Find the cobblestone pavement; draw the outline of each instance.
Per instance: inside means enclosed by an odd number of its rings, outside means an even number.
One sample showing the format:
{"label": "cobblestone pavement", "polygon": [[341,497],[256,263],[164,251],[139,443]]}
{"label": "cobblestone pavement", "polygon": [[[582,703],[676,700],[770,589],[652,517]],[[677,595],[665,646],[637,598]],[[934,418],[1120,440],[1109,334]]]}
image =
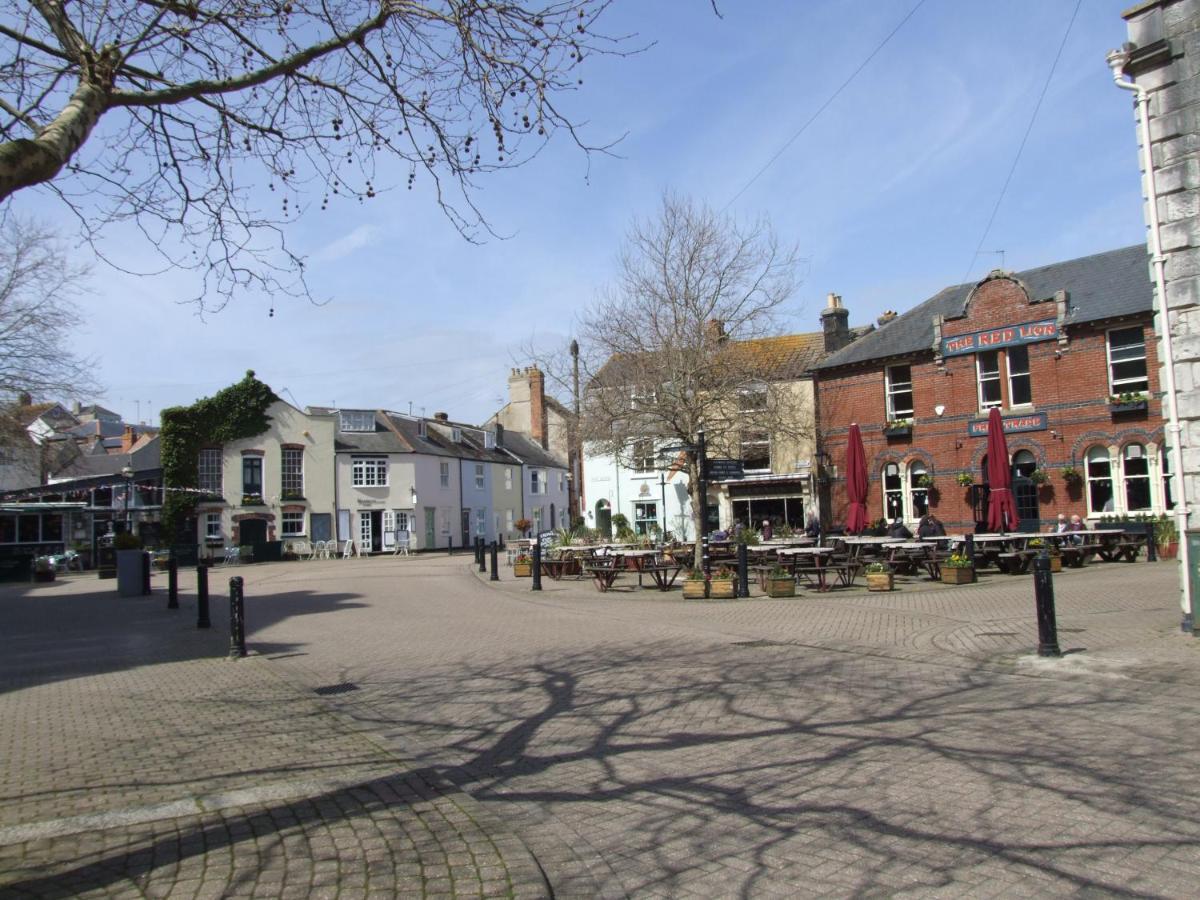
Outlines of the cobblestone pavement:
{"label": "cobblestone pavement", "polygon": [[[226,604],[215,603],[212,631],[196,631],[194,597],[185,594],[181,611],[167,611],[162,589],[151,598],[117,599],[111,583],[88,576],[72,576],[50,585],[0,587],[0,822],[0,897],[236,897],[547,896],[547,886],[532,855],[510,829],[432,769],[420,768],[349,724],[312,694],[283,681],[261,657],[229,661]],[[350,594],[312,594],[288,614],[324,614],[361,605]],[[261,648],[286,657],[286,645]]]}
{"label": "cobblestone pavement", "polygon": [[[778,601],[682,602],[677,595],[627,589],[600,595],[586,583],[548,581],[541,595],[505,572],[497,585],[482,579],[463,558],[419,557],[247,568],[250,640],[286,678],[303,685],[353,684],[325,701],[417,764],[457,784],[523,836],[558,896],[867,896],[1192,895],[1200,840],[1196,688],[1200,681],[1200,648],[1180,632],[1173,564],[1102,564],[1055,577],[1064,660],[1038,661],[1031,579],[1002,577],[959,589],[917,585],[893,596],[843,592]],[[354,605],[293,613],[307,592],[324,583],[356,597]]]}

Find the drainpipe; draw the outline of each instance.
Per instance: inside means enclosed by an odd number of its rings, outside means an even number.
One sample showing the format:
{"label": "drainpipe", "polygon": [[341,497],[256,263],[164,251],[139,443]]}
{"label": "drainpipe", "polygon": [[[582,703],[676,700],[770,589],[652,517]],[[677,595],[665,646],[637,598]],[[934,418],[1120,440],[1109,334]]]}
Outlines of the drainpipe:
{"label": "drainpipe", "polygon": [[1186,534],[1189,516],[1182,458],[1181,426],[1178,415],[1172,334],[1166,292],[1165,257],[1162,248],[1155,173],[1152,155],[1149,119],[1149,95],[1145,88],[1125,78],[1125,68],[1131,58],[1128,50],[1110,51],[1106,58],[1117,87],[1134,92],[1139,112],[1140,143],[1148,195],[1149,225],[1155,286],[1163,349],[1166,392],[1172,473],[1178,488],[1174,513],[1179,539],[1179,552],[1181,584],[1182,629],[1191,632],[1195,625],[1189,576],[1190,564]]}

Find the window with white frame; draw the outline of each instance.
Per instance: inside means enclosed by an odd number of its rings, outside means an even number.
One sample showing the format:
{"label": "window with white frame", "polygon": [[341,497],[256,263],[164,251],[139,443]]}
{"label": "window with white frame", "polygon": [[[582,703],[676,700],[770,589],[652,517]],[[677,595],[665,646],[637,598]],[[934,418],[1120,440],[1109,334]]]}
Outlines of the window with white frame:
{"label": "window with white frame", "polygon": [[655,448],[652,440],[642,439],[634,442],[631,451],[631,459],[633,471],[640,474],[650,473],[655,470],[656,462]]}
{"label": "window with white frame", "polygon": [[533,467],[530,471],[530,491],[531,495],[538,495],[544,493],[544,479],[542,471]]}
{"label": "window with white frame", "polygon": [[912,418],[914,411],[911,365],[896,365],[887,367],[886,372],[886,398],[887,416],[889,420],[893,421]]}
{"label": "window with white frame", "polygon": [[927,474],[925,464],[918,460],[910,463],[908,469],[909,519],[917,519],[925,515],[928,511],[928,490],[922,483]]}
{"label": "window with white frame", "polygon": [[198,462],[198,488],[208,494],[218,495],[222,494],[222,452],[220,448],[204,448],[200,450]]}
{"label": "window with white frame", "polygon": [[1009,406],[1028,405],[1032,404],[1032,389],[1029,360],[1028,346],[1019,345],[1008,348],[1005,353],[1009,384]]}
{"label": "window with white frame", "polygon": [[485,486],[485,479],[484,464],[475,464],[474,469],[475,484],[476,488],[482,490]]}
{"label": "window with white frame", "polygon": [[515,525],[514,510],[511,508],[505,509],[505,529],[506,533],[513,532]]}
{"label": "window with white frame", "polygon": [[439,462],[439,471],[440,485],[443,487],[449,487],[450,481],[450,464],[447,462]]}
{"label": "window with white frame", "polygon": [[999,351],[984,351],[976,355],[979,399],[980,408],[985,409],[1002,406],[1002,396]]}
{"label": "window with white frame", "polygon": [[397,510],[394,512],[395,528],[397,532],[407,532],[411,530],[410,513],[407,511]]}
{"label": "window with white frame", "polygon": [[222,531],[222,517],[220,512],[210,512],[205,514],[205,538],[206,542],[221,542],[223,538]]}
{"label": "window with white frame", "polygon": [[1175,501],[1173,495],[1173,489],[1170,454],[1169,446],[1165,443],[1159,447],[1159,458],[1164,509],[1168,511],[1173,510],[1175,506]]}
{"label": "window with white frame", "polygon": [[1110,456],[1107,448],[1102,446],[1093,446],[1087,451],[1085,459],[1085,469],[1088,488],[1087,497],[1089,514],[1097,515],[1112,511],[1114,496]]}
{"label": "window with white frame", "polygon": [[635,503],[634,510],[634,531],[640,535],[646,535],[658,530],[658,504],[652,502]]}
{"label": "window with white frame", "polygon": [[533,523],[535,535],[540,533],[542,529],[542,525],[543,511],[541,507],[535,507],[533,510]]}
{"label": "window with white frame", "polygon": [[1142,325],[1110,330],[1107,334],[1107,342],[1109,362],[1109,379],[1110,393],[1116,395],[1124,393],[1143,393],[1149,390],[1144,332]]}
{"label": "window with white frame", "polygon": [[375,416],[373,411],[359,410],[340,410],[339,415],[339,430],[343,432],[375,432]]}
{"label": "window with white frame", "polygon": [[771,471],[771,450],[770,433],[765,429],[757,428],[743,429],[740,433],[740,456],[744,471],[750,473],[763,473]]}
{"label": "window with white frame", "polygon": [[283,537],[291,537],[305,535],[304,520],[304,513],[301,511],[284,511],[281,516],[281,533]]}
{"label": "window with white frame", "polygon": [[505,489],[511,491],[513,487],[513,467],[505,467]]}
{"label": "window with white frame", "polygon": [[282,451],[281,470],[281,482],[282,496],[286,499],[303,497],[303,450],[299,448],[284,447]]}
{"label": "window with white frame", "polygon": [[352,485],[356,487],[373,487],[388,486],[388,471],[387,456],[354,456],[352,460]]}
{"label": "window with white frame", "polygon": [[883,486],[884,514],[889,521],[904,517],[904,488],[899,465],[893,462],[885,463],[882,470],[881,479]]}
{"label": "window with white frame", "polygon": [[1122,475],[1127,512],[1139,512],[1151,510],[1152,506],[1149,465],[1146,449],[1143,445],[1134,443],[1125,446],[1122,450]]}
{"label": "window with white frame", "polygon": [[482,536],[486,534],[486,509],[482,508],[476,510],[476,536]]}

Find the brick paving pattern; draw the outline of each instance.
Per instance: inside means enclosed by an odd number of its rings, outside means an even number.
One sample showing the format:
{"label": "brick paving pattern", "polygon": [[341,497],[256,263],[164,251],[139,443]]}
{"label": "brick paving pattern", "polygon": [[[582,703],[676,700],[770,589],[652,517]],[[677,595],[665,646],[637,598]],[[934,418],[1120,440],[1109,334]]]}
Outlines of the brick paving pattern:
{"label": "brick paving pattern", "polygon": [[417,557],[245,566],[250,660],[226,662],[220,621],[209,635],[191,630],[188,596],[180,614],[165,612],[162,597],[130,602],[94,596],[95,581],[0,592],[0,623],[15,649],[1,664],[0,895],[257,896],[532,895],[549,890],[559,897],[886,896],[1191,895],[1199,835],[1195,691],[1200,682],[1200,648],[1181,633],[1171,564],[1104,564],[1055,577],[1064,660],[1038,661],[1030,578],[993,578],[959,590],[915,583],[890,596],[845,591],[778,601],[688,602],[652,591],[599,594],[586,583],[548,581],[540,595],[504,570],[498,584],[481,579],[464,557]]}

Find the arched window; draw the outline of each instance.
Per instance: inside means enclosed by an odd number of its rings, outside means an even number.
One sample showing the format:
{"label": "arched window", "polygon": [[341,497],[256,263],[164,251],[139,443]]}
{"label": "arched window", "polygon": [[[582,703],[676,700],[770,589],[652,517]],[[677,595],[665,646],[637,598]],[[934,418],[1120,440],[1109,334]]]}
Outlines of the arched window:
{"label": "arched window", "polygon": [[910,503],[909,519],[917,519],[925,515],[928,511],[927,489],[919,484],[928,472],[923,462],[917,460],[910,463],[908,469],[908,483]]}
{"label": "arched window", "polygon": [[1127,444],[1122,451],[1122,473],[1127,512],[1149,511],[1152,506],[1148,460],[1145,447],[1140,444]]}
{"label": "arched window", "polygon": [[1028,478],[1032,472],[1036,469],[1036,459],[1031,451],[1022,449],[1016,452],[1012,458],[1012,472],[1014,477],[1021,477]]}
{"label": "arched window", "polygon": [[1110,460],[1107,448],[1095,445],[1086,452],[1086,474],[1088,485],[1088,508],[1090,514],[1099,514],[1112,511],[1114,498]]}
{"label": "arched window", "polygon": [[1164,509],[1169,511],[1174,509],[1175,503],[1172,492],[1172,479],[1170,453],[1170,448],[1165,442],[1159,449],[1160,468]]}
{"label": "arched window", "polygon": [[904,516],[903,485],[899,464],[892,462],[884,465],[882,472],[884,511],[885,517],[890,521]]}

